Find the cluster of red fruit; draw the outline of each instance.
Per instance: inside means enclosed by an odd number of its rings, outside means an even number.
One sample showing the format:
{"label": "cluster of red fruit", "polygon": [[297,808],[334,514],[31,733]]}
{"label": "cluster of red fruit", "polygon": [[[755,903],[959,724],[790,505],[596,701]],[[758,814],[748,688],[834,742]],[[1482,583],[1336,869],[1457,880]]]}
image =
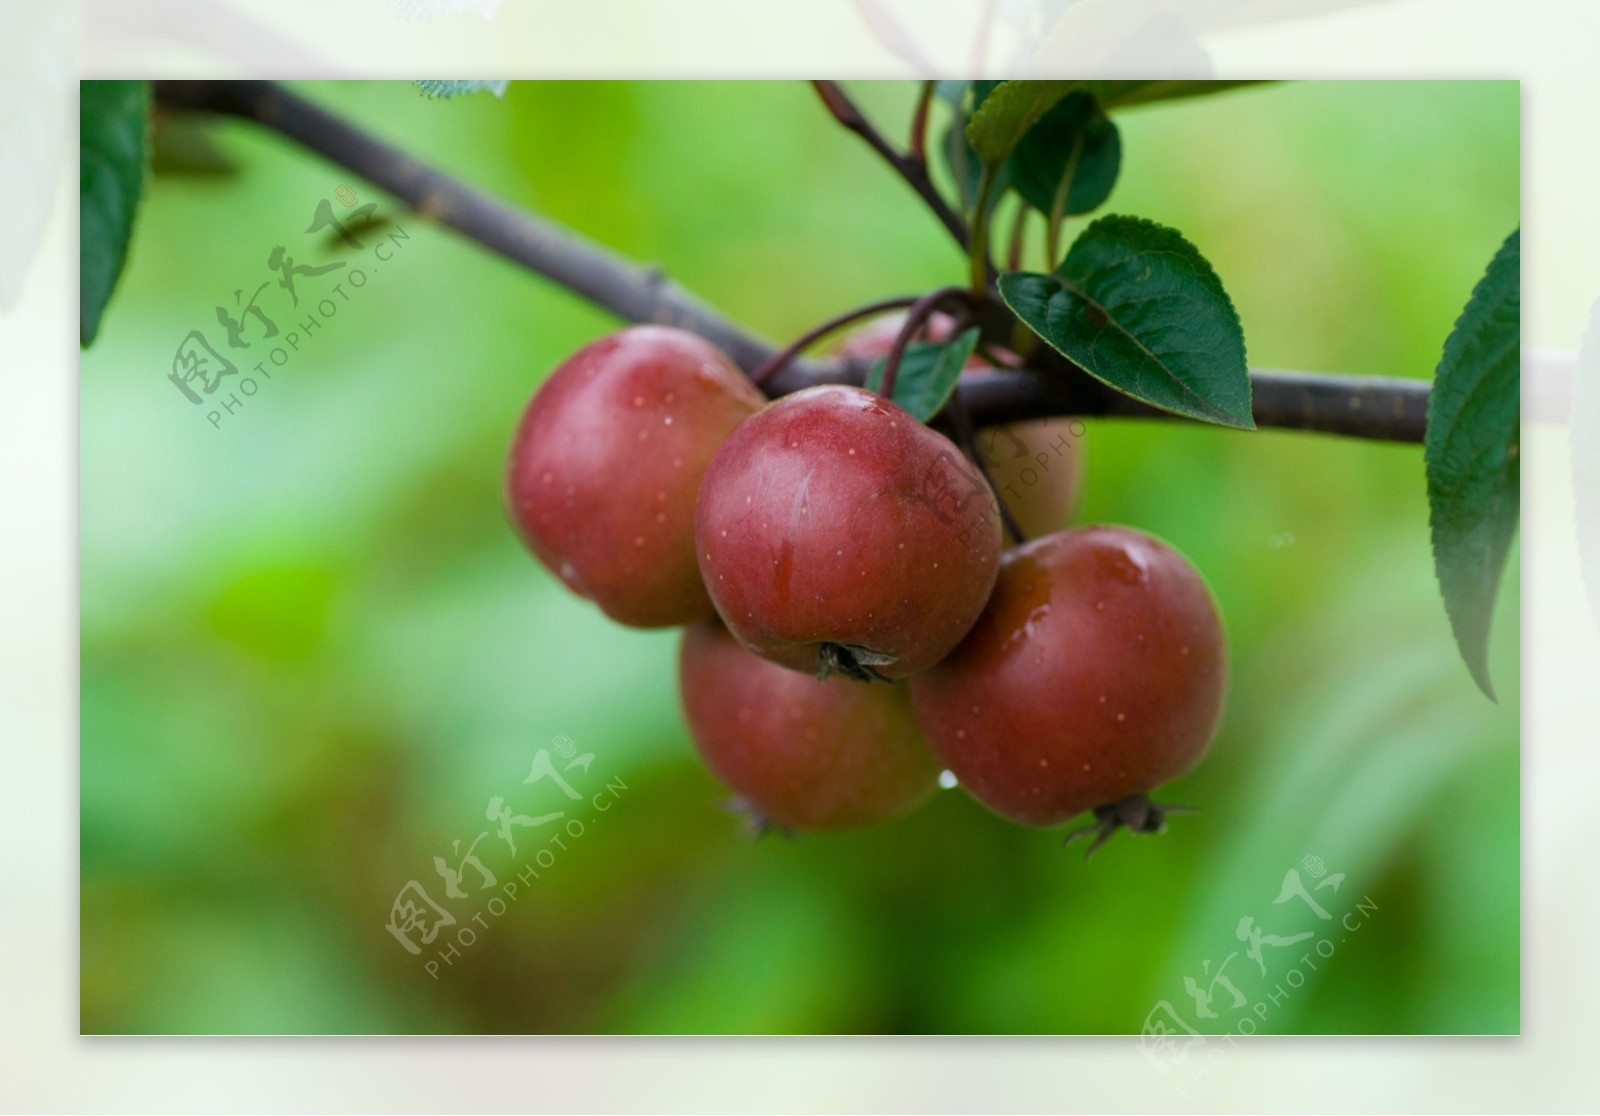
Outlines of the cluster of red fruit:
{"label": "cluster of red fruit", "polygon": [[[1203,579],[1181,554],[1154,538],[1121,526],[1057,530],[1006,550],[991,486],[949,440],[879,394],[850,386],[817,386],[769,402],[719,350],[694,334],[644,325],[616,332],[579,350],[542,385],[523,414],[510,453],[506,496],[513,521],[532,552],[571,588],[621,623],[642,627],[687,626],[680,659],[681,691],[689,725],[703,759],[766,822],[785,829],[825,829],[873,823],[909,809],[932,794],[941,765],[991,810],[1023,824],[1052,825],[1092,808],[1103,840],[1119,823],[1144,832],[1161,827],[1161,812],[1143,793],[1192,766],[1210,744],[1220,714],[1227,666],[1222,622]],[[1073,462],[1061,461],[1049,482],[1031,485],[1011,508],[1025,531],[1061,524],[1073,497]],[[881,356],[899,327],[893,322],[856,338],[847,355]]]}

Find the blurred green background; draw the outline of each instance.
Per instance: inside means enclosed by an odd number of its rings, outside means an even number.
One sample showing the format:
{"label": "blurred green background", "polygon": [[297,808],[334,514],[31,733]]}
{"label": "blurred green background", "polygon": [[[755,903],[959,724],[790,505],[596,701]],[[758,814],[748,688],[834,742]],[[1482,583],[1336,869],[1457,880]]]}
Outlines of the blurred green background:
{"label": "blurred green background", "polygon": [[[1206,1032],[1515,1032],[1519,1026],[1517,564],[1509,569],[1492,648],[1500,705],[1478,695],[1457,657],[1432,577],[1420,449],[1289,433],[1239,433],[1178,423],[1089,422],[1084,520],[1127,522],[1169,539],[1194,560],[1214,587],[1230,629],[1233,673],[1226,721],[1207,761],[1165,795],[1201,807],[1158,838],[1118,837],[1087,863],[1053,834],[1006,825],[953,789],[902,821],[859,833],[746,842],[693,755],[675,698],[676,633],[623,630],[568,593],[516,543],[500,508],[502,459],[521,406],[560,358],[613,324],[573,296],[398,207],[368,184],[246,122],[216,130],[239,173],[155,177],[99,341],[81,361],[81,1029],[91,1032],[1137,1032],[1163,1003]],[[1270,87],[1123,113],[1124,171],[1106,211],[1140,214],[1182,229],[1217,267],[1242,315],[1253,366],[1426,377],[1476,278],[1519,216],[1519,103],[1516,83],[1322,83]],[[306,84],[297,89],[429,162],[649,262],[767,336],[783,339],[856,302],[962,280],[963,261],[912,196],[797,83],[512,84],[507,95],[434,102],[395,82]],[[267,280],[274,245],[316,265],[348,256],[302,229],[343,183],[411,236],[219,429],[165,380],[176,345],[194,328],[222,343],[213,308]],[[498,915],[484,904],[546,848],[555,828],[518,830],[517,858],[492,831],[476,849],[498,885],[449,902],[433,861],[491,828],[484,809],[495,794],[525,815],[562,809],[584,825]],[[385,929],[396,894],[414,879],[459,919],[414,957]],[[558,735],[595,759],[572,776],[581,802],[521,779]],[[910,115],[912,83],[851,87],[894,135]],[[1277,897],[1291,869],[1311,888],[1317,864],[1343,883],[1314,892],[1332,920]],[[1270,934],[1315,936],[1252,961],[1234,930],[1244,916]],[[1198,1018],[1184,978],[1208,988],[1220,968],[1246,1002],[1218,984],[1214,1020]],[[258,301],[291,330],[287,295],[272,287]],[[459,955],[426,970],[451,940]]]}

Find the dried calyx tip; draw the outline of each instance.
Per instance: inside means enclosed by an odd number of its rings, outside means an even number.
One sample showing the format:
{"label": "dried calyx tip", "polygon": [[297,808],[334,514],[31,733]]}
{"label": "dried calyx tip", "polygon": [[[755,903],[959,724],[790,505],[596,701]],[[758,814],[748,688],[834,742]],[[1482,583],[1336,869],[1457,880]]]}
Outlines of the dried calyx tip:
{"label": "dried calyx tip", "polygon": [[1159,833],[1165,830],[1166,816],[1171,813],[1193,813],[1195,808],[1183,805],[1154,803],[1143,793],[1137,793],[1094,809],[1095,820],[1068,833],[1063,840],[1064,847],[1079,837],[1095,835],[1085,852],[1086,860],[1120,828],[1126,828],[1135,833]]}
{"label": "dried calyx tip", "polygon": [[819,681],[824,681],[836,674],[858,681],[889,683],[893,682],[874,668],[888,665],[894,661],[891,657],[865,648],[829,642],[819,644],[817,677]]}
{"label": "dried calyx tip", "polygon": [[732,796],[718,802],[718,807],[727,813],[739,819],[742,834],[753,842],[774,833],[791,839],[795,836],[794,831],[778,824],[768,817],[743,796]]}

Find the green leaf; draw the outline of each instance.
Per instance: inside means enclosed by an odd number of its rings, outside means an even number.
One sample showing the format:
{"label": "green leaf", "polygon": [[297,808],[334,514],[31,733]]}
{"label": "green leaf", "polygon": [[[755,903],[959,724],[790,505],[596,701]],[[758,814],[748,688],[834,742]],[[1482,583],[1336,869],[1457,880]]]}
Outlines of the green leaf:
{"label": "green leaf", "polygon": [[488,91],[498,98],[503,96],[509,84],[508,80],[417,80],[413,82],[425,96],[438,99],[446,99],[464,94],[482,91]]}
{"label": "green leaf", "polygon": [[[914,342],[907,345],[896,373],[892,401],[921,422],[927,422],[940,412],[956,387],[960,374],[976,346],[981,331],[974,326],[945,343]],[[868,391],[879,391],[887,366],[887,356],[876,361],[867,374],[864,385]]]}
{"label": "green leaf", "polygon": [[1043,115],[1017,144],[1007,163],[1011,183],[1028,203],[1048,217],[1054,213],[1063,188],[1066,192],[1060,213],[1065,216],[1087,213],[1103,204],[1112,190],[1120,168],[1121,146],[1118,130],[1087,92],[1073,93]]}
{"label": "green leaf", "polygon": [[[944,154],[964,210],[970,211],[976,202],[983,168],[983,164],[967,137],[966,128],[970,115],[962,105],[968,85],[973,91],[973,111],[979,110],[999,82],[991,81],[958,82],[941,82],[939,86],[954,86],[952,105],[957,112],[944,137]],[[991,194],[991,208],[999,203],[1009,185],[1009,171],[1004,167],[998,172]]]}
{"label": "green leaf", "polygon": [[1519,512],[1520,326],[1520,230],[1513,232],[1493,258],[1446,341],[1429,400],[1425,445],[1426,472],[1435,567],[1458,648],[1481,691],[1494,699],[1487,659],[1492,612]]}
{"label": "green leaf", "polygon": [[[964,209],[970,211],[975,207],[980,187],[983,165],[967,138],[962,122],[956,121],[945,135],[945,153]],[[1011,185],[1010,162],[998,168],[990,194],[989,211],[993,212]]]}
{"label": "green leaf", "polygon": [[1011,273],[999,278],[1000,294],[1019,318],[1052,347],[1113,388],[1159,408],[1196,419],[1254,430],[1244,337],[1238,316],[1218,276],[1196,248],[1175,230],[1139,218],[1108,216],[1093,222],[1075,242],[1061,265],[1051,274]]}
{"label": "green leaf", "polygon": [[1242,87],[1268,83],[1256,80],[1242,81],[1219,81],[1197,80],[1173,81],[1151,80],[1104,80],[1084,82],[1085,87],[1096,99],[1105,111],[1163,100],[1186,98],[1223,92]]}
{"label": "green leaf", "polygon": [[996,86],[975,110],[965,129],[966,137],[985,166],[998,167],[1037,120],[1081,85],[1079,81],[1061,80],[1041,81],[1005,81]]}
{"label": "green leaf", "polygon": [[137,207],[141,197],[146,165],[149,96],[146,81],[85,81],[80,84],[80,344],[86,348],[96,336],[104,312],[124,265]]}

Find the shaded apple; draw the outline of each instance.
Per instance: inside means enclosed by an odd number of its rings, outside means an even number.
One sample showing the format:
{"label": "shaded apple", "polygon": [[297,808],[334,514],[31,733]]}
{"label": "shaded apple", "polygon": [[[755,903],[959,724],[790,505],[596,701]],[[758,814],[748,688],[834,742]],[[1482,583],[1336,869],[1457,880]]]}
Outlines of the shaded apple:
{"label": "shaded apple", "polygon": [[1146,831],[1159,828],[1162,818],[1145,793],[1192,767],[1206,751],[1216,731],[1223,706],[1227,670],[1225,636],[1216,605],[1201,576],[1183,555],[1163,542],[1128,527],[1096,526],[1054,533],[1006,552],[993,596],[977,625],[949,657],[909,683],[917,720],[929,745],[969,792],[997,813],[1020,823],[1049,827],[1096,807],[1102,836],[1119,823]]}
{"label": "shaded apple", "polygon": [[525,410],[511,446],[506,477],[506,504],[514,525],[530,550],[574,592],[597,603],[613,620],[637,627],[675,626],[710,614],[713,608],[701,582],[693,544],[693,510],[704,469],[725,437],[764,403],[764,398],[719,350],[694,334],[664,327],[638,326],[615,332],[578,350],[543,383]]}
{"label": "shaded apple", "polygon": [[934,790],[939,769],[916,729],[904,685],[867,686],[842,678],[819,681],[761,659],[744,649],[714,618],[687,628],[680,651],[680,692],[691,733],[705,765],[764,821],[789,830],[824,830],[868,825],[899,815],[924,801]]}

